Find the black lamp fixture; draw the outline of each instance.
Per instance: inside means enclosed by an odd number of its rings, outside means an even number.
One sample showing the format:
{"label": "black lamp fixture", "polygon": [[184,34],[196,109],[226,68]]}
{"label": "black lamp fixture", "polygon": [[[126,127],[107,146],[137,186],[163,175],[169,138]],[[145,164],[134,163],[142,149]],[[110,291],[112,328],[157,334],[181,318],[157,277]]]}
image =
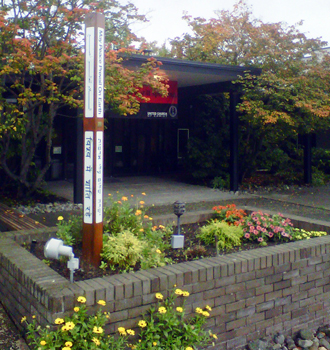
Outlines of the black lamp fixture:
{"label": "black lamp fixture", "polygon": [[171,245],[173,249],[179,249],[184,247],[184,235],[181,235],[180,232],[180,219],[181,215],[183,215],[185,211],[185,203],[177,201],[176,201],[173,206],[174,213],[177,217],[177,233],[174,235],[172,235]]}

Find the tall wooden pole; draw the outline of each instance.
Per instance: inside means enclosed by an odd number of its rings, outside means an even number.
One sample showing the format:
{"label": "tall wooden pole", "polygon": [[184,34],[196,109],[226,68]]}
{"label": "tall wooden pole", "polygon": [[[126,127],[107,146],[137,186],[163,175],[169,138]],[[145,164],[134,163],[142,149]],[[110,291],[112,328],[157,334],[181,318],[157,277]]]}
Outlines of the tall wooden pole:
{"label": "tall wooden pole", "polygon": [[100,262],[100,254],[102,249],[103,231],[103,144],[104,122],[104,50],[105,18],[103,14],[97,13],[90,13],[86,15],[85,24],[86,28],[85,37],[85,85],[84,108],[84,162],[83,203],[83,258],[95,266],[99,266]]}

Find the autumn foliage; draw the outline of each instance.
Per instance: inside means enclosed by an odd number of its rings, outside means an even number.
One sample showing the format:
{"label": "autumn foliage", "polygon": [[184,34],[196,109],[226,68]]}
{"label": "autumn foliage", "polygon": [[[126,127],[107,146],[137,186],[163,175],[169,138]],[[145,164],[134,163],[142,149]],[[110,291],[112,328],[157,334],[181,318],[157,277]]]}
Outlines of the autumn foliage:
{"label": "autumn foliage", "polygon": [[[105,91],[105,101],[113,110],[124,115],[135,113],[140,109],[137,94],[142,85],[147,84],[162,95],[168,93],[165,80],[154,79],[155,73],[160,77],[159,63],[152,59],[143,64],[141,68],[133,71],[123,67],[122,60],[136,51],[129,47],[130,41],[138,39],[129,30],[129,23],[134,20],[144,20],[144,16],[139,16],[135,7],[131,3],[123,6],[114,0],[106,0],[95,3],[87,1],[79,2],[62,0],[58,1],[51,0],[27,1],[20,0],[16,2],[1,2],[0,11],[0,170],[16,183],[19,190],[28,189],[32,191],[39,186],[51,164],[51,151],[54,134],[53,124],[60,108],[81,108],[83,104],[84,60],[84,36],[83,25],[86,14],[91,11],[100,11],[106,14],[106,37],[108,46],[105,59],[106,68]],[[35,160],[36,152],[42,146],[43,162],[36,167]],[[117,51],[111,51],[112,43],[116,44]]]}

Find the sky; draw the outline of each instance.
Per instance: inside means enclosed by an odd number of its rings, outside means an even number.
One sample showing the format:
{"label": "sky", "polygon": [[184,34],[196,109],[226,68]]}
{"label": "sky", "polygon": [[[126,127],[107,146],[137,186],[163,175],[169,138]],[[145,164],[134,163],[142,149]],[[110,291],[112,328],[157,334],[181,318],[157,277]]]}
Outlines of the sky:
{"label": "sky", "polygon": [[[232,10],[236,0],[130,0],[139,10],[141,14],[146,14],[150,22],[136,25],[132,27],[135,34],[145,37],[149,41],[156,41],[162,45],[168,38],[172,39],[185,33],[190,31],[186,23],[182,18],[184,11],[193,17],[200,17],[208,19],[216,16],[214,10]],[[293,25],[303,20],[305,24],[299,29],[309,38],[321,38],[330,44],[330,0],[246,0],[246,2],[251,8],[254,17],[268,23],[286,22],[289,25]],[[119,0],[123,4],[128,2],[125,0]]]}

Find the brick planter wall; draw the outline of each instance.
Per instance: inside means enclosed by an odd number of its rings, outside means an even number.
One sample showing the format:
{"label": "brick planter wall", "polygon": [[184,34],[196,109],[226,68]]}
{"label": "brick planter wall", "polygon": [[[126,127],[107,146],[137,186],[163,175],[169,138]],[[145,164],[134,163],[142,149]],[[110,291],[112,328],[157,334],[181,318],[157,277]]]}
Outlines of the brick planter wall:
{"label": "brick planter wall", "polygon": [[[154,294],[159,291],[165,295],[174,285],[190,292],[187,302],[187,313],[193,313],[195,308],[210,305],[213,309],[207,325],[219,338],[215,349],[243,349],[247,342],[278,331],[291,335],[300,329],[308,327],[315,328],[330,321],[330,236],[264,248],[153,269],[71,283],[52,270],[19,245],[26,237],[35,238],[43,232],[27,232],[24,239],[20,233],[9,233],[0,239],[0,295],[1,301],[19,328],[23,326],[20,322],[22,316],[35,315],[41,324],[53,323],[54,319],[71,312],[79,295],[87,296],[87,305],[94,309],[98,300],[102,299],[107,301],[106,310],[111,312],[111,321],[106,327],[107,332],[114,332],[120,326],[135,328],[143,313],[147,311],[156,301]],[[314,221],[308,229],[325,230],[330,231],[326,224]],[[300,227],[304,227],[304,222],[295,218]],[[50,236],[55,232],[50,229],[46,234]]]}

